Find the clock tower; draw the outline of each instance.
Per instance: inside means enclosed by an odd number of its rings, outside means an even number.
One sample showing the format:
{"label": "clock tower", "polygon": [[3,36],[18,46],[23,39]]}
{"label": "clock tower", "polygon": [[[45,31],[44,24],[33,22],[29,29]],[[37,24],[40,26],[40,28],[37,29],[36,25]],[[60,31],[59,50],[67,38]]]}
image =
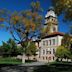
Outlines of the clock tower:
{"label": "clock tower", "polygon": [[44,28],[46,28],[47,32],[45,33],[49,34],[54,32],[58,32],[58,25],[57,16],[54,11],[54,8],[52,7],[51,6],[48,10],[47,14],[45,16],[45,21]]}

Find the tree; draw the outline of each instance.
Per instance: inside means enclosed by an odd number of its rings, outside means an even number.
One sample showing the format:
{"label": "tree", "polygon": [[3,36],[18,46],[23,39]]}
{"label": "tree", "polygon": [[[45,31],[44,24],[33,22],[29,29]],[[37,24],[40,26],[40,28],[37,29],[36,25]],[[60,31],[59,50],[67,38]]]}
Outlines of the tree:
{"label": "tree", "polygon": [[65,46],[59,46],[57,49],[55,54],[57,58],[61,58],[61,62],[63,58],[71,58],[71,53],[69,49],[64,47]]}
{"label": "tree", "polygon": [[17,46],[16,51],[16,55],[22,55],[24,51],[25,50],[21,47],[23,46]]}
{"label": "tree", "polygon": [[68,34],[66,34],[63,36],[62,43],[61,45],[65,47],[66,48],[70,49],[71,43],[71,36]]}
{"label": "tree", "polygon": [[0,55],[6,57],[10,56],[14,56],[21,55],[23,52],[23,48],[21,46],[17,46],[17,45],[13,39],[9,39],[6,43],[4,41],[1,47],[0,45]]}
{"label": "tree", "polygon": [[63,14],[63,20],[66,21],[72,21],[72,7],[71,9],[72,5],[72,0],[52,0],[52,3],[55,9],[55,13],[56,11],[57,15],[59,15]]}
{"label": "tree", "polygon": [[52,0],[52,5],[54,6],[56,14],[59,16],[62,15],[63,19],[62,17],[63,21],[64,22],[68,22],[66,23],[67,27],[69,25],[70,30],[69,31],[70,34],[72,34],[72,0]]}
{"label": "tree", "polygon": [[[2,16],[3,20],[1,22],[5,21],[6,23],[5,25],[4,23],[4,28],[11,33],[11,34],[14,39],[15,40],[19,42],[17,43],[19,43],[24,47],[25,47],[24,44],[25,41],[27,41],[27,42],[33,38],[33,37],[37,37],[38,35],[39,34],[41,33],[36,34],[38,32],[41,30],[41,26],[43,21],[42,20],[42,15],[41,14],[42,10],[40,6],[40,4],[37,0],[37,2],[32,2],[31,5],[31,9],[23,11],[18,12],[16,11],[12,13],[8,12],[9,11],[3,10],[2,9],[1,14],[3,17]],[[3,25],[2,23],[1,25]]]}
{"label": "tree", "polygon": [[29,60],[29,56],[33,56],[32,55],[36,56],[37,54],[36,55],[37,50],[36,46],[34,42],[31,42],[29,46],[28,47],[27,49],[26,47],[26,57],[27,55]]}
{"label": "tree", "polygon": [[0,47],[0,56],[3,56],[4,54],[4,49],[1,45]]}
{"label": "tree", "polygon": [[[13,39],[10,39],[7,41],[7,43],[9,45],[10,48],[9,51],[10,52],[11,56],[17,56],[18,55],[18,50],[19,48],[17,48],[17,45]],[[20,49],[22,49],[20,48]],[[20,51],[21,51],[21,50]]]}
{"label": "tree", "polygon": [[[1,13],[3,14],[1,14],[3,19],[1,22],[6,22],[6,26],[5,24],[2,28],[4,28],[11,33],[11,34],[14,39],[15,40],[19,43],[20,43],[23,48],[27,48],[27,47],[29,40],[32,40],[34,36],[35,37],[41,36],[40,35],[41,28],[42,26],[42,21],[43,23],[42,18],[43,18],[41,14],[42,10],[41,6],[40,8],[40,4],[37,0],[37,2],[32,2],[31,4],[31,8],[29,10],[17,12],[9,13],[8,11],[4,10],[3,9]],[[25,42],[27,42],[27,45],[25,45]]]}
{"label": "tree", "polygon": [[[13,28],[14,28],[14,32],[16,30],[16,32],[18,35],[20,41],[19,41],[23,47],[26,47],[24,46],[24,41],[27,41],[28,42],[29,39],[31,40],[33,37],[35,37],[37,34],[34,33],[38,32],[41,28],[40,28],[42,23],[42,16],[41,15],[39,15],[39,13],[41,11],[39,2],[36,2],[36,3],[33,2],[31,3],[31,10],[23,11],[21,12],[21,17],[19,17],[20,18],[19,21],[16,23],[16,27],[14,23],[14,27]],[[15,19],[13,21],[15,21]],[[15,17],[15,16],[12,16]],[[15,39],[17,40],[16,38]],[[17,17],[16,17],[17,18]],[[19,25],[18,24],[19,24]],[[13,33],[12,33],[13,34]],[[13,35],[14,36],[14,35]]]}
{"label": "tree", "polygon": [[11,55],[11,51],[10,47],[7,43],[3,42],[3,45],[1,47],[3,50],[2,49],[3,53],[2,55],[5,57],[10,56]]}
{"label": "tree", "polygon": [[16,56],[20,54],[21,56],[24,51],[22,47],[23,46],[17,46],[17,42],[16,44],[15,41],[13,39],[9,39],[7,42],[7,44],[8,44],[10,48],[9,51],[11,55],[12,56]]}

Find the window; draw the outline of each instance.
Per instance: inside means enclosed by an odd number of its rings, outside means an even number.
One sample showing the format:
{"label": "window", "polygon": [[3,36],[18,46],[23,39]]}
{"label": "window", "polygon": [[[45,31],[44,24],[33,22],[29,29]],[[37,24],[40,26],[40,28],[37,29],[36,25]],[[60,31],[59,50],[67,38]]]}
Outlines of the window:
{"label": "window", "polygon": [[52,20],[53,22],[53,17]]}
{"label": "window", "polygon": [[40,56],[39,57],[40,59]]}
{"label": "window", "polygon": [[49,44],[51,45],[51,40],[49,40]]}
{"label": "window", "polygon": [[53,61],[55,59],[53,55]]}
{"label": "window", "polygon": [[51,51],[48,51],[48,54],[51,54]]}
{"label": "window", "polygon": [[45,50],[43,50],[43,56],[45,54]]}
{"label": "window", "polygon": [[51,51],[49,51],[49,54],[51,54]]}
{"label": "window", "polygon": [[43,59],[44,61],[44,56]]}
{"label": "window", "polygon": [[55,49],[53,49],[53,54],[55,54]]}
{"label": "window", "polygon": [[55,39],[53,39],[53,45],[55,45]]}
{"label": "window", "polygon": [[48,46],[48,40],[44,41],[43,42],[44,47],[45,45]]}
{"label": "window", "polygon": [[46,59],[47,61],[47,56]]}
{"label": "window", "polygon": [[56,31],[56,29],[57,28],[53,27],[53,31]]}
{"label": "window", "polygon": [[48,54],[48,50],[46,50],[46,54]]}
{"label": "window", "polygon": [[48,47],[48,40],[46,40],[46,44]]}
{"label": "window", "polygon": [[45,46],[45,41],[43,41],[43,45]]}

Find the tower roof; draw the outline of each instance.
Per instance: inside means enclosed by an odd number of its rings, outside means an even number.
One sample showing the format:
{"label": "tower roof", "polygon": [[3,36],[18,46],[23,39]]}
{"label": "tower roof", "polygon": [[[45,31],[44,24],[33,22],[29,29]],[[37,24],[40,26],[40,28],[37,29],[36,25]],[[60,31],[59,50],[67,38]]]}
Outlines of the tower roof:
{"label": "tower roof", "polygon": [[54,11],[54,7],[50,6],[52,7],[49,7],[48,11],[52,10],[53,11]]}
{"label": "tower roof", "polygon": [[57,19],[57,16],[54,11],[54,8],[52,7],[51,6],[48,10],[47,15],[46,13],[45,18],[50,17],[56,17]]}

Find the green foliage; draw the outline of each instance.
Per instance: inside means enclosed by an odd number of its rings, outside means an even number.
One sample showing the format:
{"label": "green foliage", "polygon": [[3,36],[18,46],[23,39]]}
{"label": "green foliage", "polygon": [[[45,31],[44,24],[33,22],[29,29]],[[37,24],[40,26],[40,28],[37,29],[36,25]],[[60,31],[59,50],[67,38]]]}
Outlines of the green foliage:
{"label": "green foliage", "polygon": [[62,45],[66,48],[70,49],[71,43],[71,36],[69,34],[65,34],[63,37],[62,41]]}
{"label": "green foliage", "polygon": [[3,45],[1,47],[3,50],[3,56],[7,56],[12,53],[11,52],[10,50],[11,50],[9,45],[7,43],[3,42]]}
{"label": "green foliage", "polygon": [[21,55],[24,51],[22,47],[21,46],[17,46],[17,45],[14,40],[10,39],[6,42],[8,43],[3,42],[3,44],[0,48],[0,55],[5,57],[10,56],[17,56],[19,53]]}
{"label": "green foliage", "polygon": [[17,56],[18,55],[22,55],[24,51],[23,47],[19,46],[17,46],[16,51]]}
{"label": "green foliage", "polygon": [[0,55],[1,57],[4,53],[4,49],[1,45],[0,47]]}
{"label": "green foliage", "polygon": [[36,32],[41,30],[43,19],[41,12],[42,14],[42,10],[40,6],[40,4],[37,0],[37,2],[32,2],[30,8],[30,9],[22,11],[19,12],[15,11],[11,13],[7,11],[3,10],[2,10],[1,14],[2,13],[4,20],[5,21],[2,21],[7,23],[7,26],[5,23],[4,28],[5,29],[10,32],[12,36],[14,39],[15,40],[19,42],[20,44],[21,42],[22,47],[26,48],[26,45],[25,47],[24,42],[29,41],[27,40],[34,38],[32,37],[36,37],[39,35],[37,34],[38,35],[35,34]]}
{"label": "green foliage", "polygon": [[37,50],[36,46],[34,42],[31,42],[29,46],[28,47],[27,49],[26,47],[26,55],[29,56],[34,55],[35,57]]}
{"label": "green foliage", "polygon": [[71,54],[70,50],[66,48],[63,46],[59,46],[56,51],[56,55],[55,53],[56,57],[61,58],[71,58]]}
{"label": "green foliage", "polygon": [[72,5],[72,0],[52,0],[52,3],[54,7],[57,14],[59,15],[63,14],[63,18],[64,16],[63,20],[68,21],[72,21],[72,7],[71,9]]}

